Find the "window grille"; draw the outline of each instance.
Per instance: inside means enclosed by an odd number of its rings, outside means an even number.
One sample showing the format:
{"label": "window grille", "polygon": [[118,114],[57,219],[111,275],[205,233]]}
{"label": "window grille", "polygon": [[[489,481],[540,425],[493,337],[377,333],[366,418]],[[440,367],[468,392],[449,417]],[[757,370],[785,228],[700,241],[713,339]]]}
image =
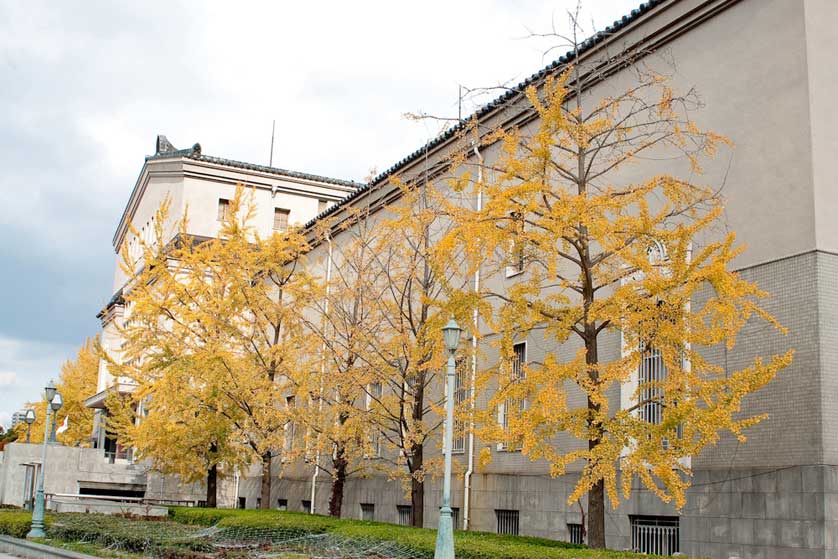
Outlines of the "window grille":
{"label": "window grille", "polygon": [[[382,456],[383,443],[381,434],[377,429],[374,422],[372,422],[372,431],[370,435],[370,440],[372,452],[367,458],[377,458]],[[380,401],[382,394],[382,384],[379,382],[368,385],[368,392],[366,398],[366,407],[367,411],[371,410],[376,403]]]}
{"label": "window grille", "polygon": [[[295,422],[288,420],[285,425],[285,451],[289,452],[293,450],[295,435],[296,437],[296,427]],[[296,407],[295,396],[286,396],[286,408],[290,410]]]}
{"label": "window grille", "polygon": [[[665,393],[662,384],[667,380],[668,372],[660,350],[653,348],[644,348],[638,372],[639,396],[641,404],[638,412],[643,420],[649,423],[657,425],[663,423],[664,399]],[[674,434],[676,438],[681,438],[683,428],[679,425],[675,430]],[[664,448],[669,448],[669,439],[663,439]]]}
{"label": "window grille", "polygon": [[375,508],[374,504],[368,503],[360,503],[361,515],[361,520],[374,521],[374,512]]}
{"label": "window grille", "polygon": [[645,421],[657,425],[662,422],[663,403],[662,405],[663,389],[660,384],[665,381],[667,374],[666,366],[659,350],[650,348],[643,352],[638,373],[638,381],[641,389],[639,394],[641,405],[639,411],[641,416]]}
{"label": "window grille", "polygon": [[310,500],[302,500],[301,502],[302,510],[303,512],[308,513],[310,514],[312,510],[312,504]]}
{"label": "window grille", "polygon": [[207,501],[205,500],[198,500],[196,504],[197,507],[200,508],[206,508],[207,506]]}
{"label": "window grille", "polygon": [[397,505],[398,520],[398,524],[404,526],[412,526],[412,506],[408,505]]}
{"label": "window grille", "polygon": [[[519,383],[524,379],[526,362],[526,342],[522,342],[513,345],[513,356],[510,363],[510,385]],[[525,409],[526,403],[525,399],[515,398],[509,398],[504,401],[499,412],[500,418],[499,422],[506,432],[509,428],[509,420],[512,413],[519,413]],[[521,450],[521,440],[507,441],[499,445],[499,450],[513,452]]]}
{"label": "window grille", "polygon": [[511,220],[510,228],[516,237],[510,242],[509,263],[506,267],[506,276],[509,277],[516,275],[524,271],[525,265],[525,256],[524,241],[521,237],[524,232],[524,218],[522,213],[518,212],[512,212],[510,216]]}
{"label": "window grille", "polygon": [[457,507],[451,507],[452,513],[452,523],[453,529],[458,530],[460,525],[460,509]]}
{"label": "window grille", "polygon": [[278,510],[283,511],[287,511],[288,509],[288,503],[287,499],[278,499],[277,504],[277,506]]}
{"label": "window grille", "polygon": [[284,231],[288,229],[289,225],[289,220],[290,210],[281,208],[275,208],[274,215],[273,229],[279,231]]}
{"label": "window grille", "polygon": [[519,510],[504,510],[496,509],[495,511],[497,522],[497,533],[504,535],[519,535]]}
{"label": "window grille", "polygon": [[219,199],[218,203],[217,214],[217,221],[223,222],[227,220],[229,212],[230,200],[226,199]]}
{"label": "window grille", "polygon": [[680,551],[679,517],[639,516],[630,516],[632,546],[632,550],[636,552],[669,556]]}
{"label": "window grille", "polygon": [[569,538],[570,543],[577,544],[584,544],[583,524],[579,523],[568,523],[567,526],[569,534]]}
{"label": "window grille", "polygon": [[[468,394],[466,379],[467,369],[467,360],[463,358],[458,358],[456,362],[455,387],[455,405],[460,405],[467,400]],[[466,437],[465,428],[465,422],[455,419],[454,428],[454,437],[452,447],[452,453],[463,453],[465,450]]]}

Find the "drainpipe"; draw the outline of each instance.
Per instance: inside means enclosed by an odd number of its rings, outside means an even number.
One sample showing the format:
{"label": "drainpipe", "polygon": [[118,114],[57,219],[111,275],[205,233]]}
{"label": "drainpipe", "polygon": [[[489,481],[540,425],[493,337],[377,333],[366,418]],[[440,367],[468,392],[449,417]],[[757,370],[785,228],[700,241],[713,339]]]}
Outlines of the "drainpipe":
{"label": "drainpipe", "polygon": [[[315,470],[312,476],[311,484],[310,499],[311,503],[310,510],[311,515],[316,513],[316,484],[320,471],[320,457],[319,448],[316,450],[315,465]],[[332,242],[331,237],[329,234],[326,239],[328,246],[328,256],[326,276],[326,300],[324,304],[324,312],[328,315],[329,309],[329,299],[328,301],[332,267]],[[323,380],[325,373],[326,350],[327,350],[325,341],[322,346],[321,372],[320,398],[318,402],[318,411],[322,413],[322,402]]]}
{"label": "drainpipe", "polygon": [[[470,505],[471,479],[474,468],[474,422],[475,392],[477,361],[477,335],[479,324],[479,311],[475,308],[473,315],[472,349],[470,389],[470,425],[468,439],[468,466],[464,478],[464,510],[463,529],[468,531],[470,523]],[[483,158],[479,150],[479,143],[474,141],[474,152],[479,162],[478,169],[477,211],[482,211],[482,202]],[[478,293],[480,286],[480,267],[478,266],[474,275],[474,291]]]}

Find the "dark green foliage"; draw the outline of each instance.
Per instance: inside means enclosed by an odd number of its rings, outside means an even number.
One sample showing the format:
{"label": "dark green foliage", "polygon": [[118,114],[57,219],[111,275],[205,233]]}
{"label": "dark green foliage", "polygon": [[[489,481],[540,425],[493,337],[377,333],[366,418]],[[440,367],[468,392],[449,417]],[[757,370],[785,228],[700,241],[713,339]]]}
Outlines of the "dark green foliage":
{"label": "dark green foliage", "polygon": [[[0,514],[0,534],[8,535],[14,537],[21,538],[25,538],[31,527],[31,513],[19,510],[8,510],[4,509]],[[50,518],[48,516],[47,523],[49,525]]]}

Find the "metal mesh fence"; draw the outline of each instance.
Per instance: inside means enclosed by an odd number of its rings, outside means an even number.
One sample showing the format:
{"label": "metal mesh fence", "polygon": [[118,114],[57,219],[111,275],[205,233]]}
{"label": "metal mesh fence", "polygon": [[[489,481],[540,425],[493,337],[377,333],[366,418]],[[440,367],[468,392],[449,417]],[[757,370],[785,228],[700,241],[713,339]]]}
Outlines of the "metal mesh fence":
{"label": "metal mesh fence", "polygon": [[136,553],[160,559],[224,559],[232,557],[244,559],[296,558],[303,559],[430,559],[433,554],[407,547],[396,542],[350,537],[332,533],[311,534],[305,530],[290,527],[218,526],[203,528],[166,521],[137,520],[85,514],[60,516],[49,528],[49,537],[63,541],[86,543],[115,552]]}

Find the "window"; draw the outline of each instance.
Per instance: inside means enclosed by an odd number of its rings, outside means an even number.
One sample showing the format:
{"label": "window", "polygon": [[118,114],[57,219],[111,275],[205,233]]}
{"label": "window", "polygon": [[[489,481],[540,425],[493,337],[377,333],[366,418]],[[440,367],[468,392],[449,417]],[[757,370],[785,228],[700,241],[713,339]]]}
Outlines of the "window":
{"label": "window", "polygon": [[569,534],[569,539],[570,543],[577,544],[584,544],[584,531],[582,523],[568,523],[567,526]]}
{"label": "window", "polygon": [[[468,399],[468,393],[466,378],[468,361],[463,358],[458,358],[456,362],[455,389],[455,405],[460,405]],[[463,453],[465,450],[466,437],[465,428],[465,422],[455,419],[454,428],[454,437],[452,447],[452,453]]]}
{"label": "window", "polygon": [[217,221],[223,222],[227,220],[229,213],[230,200],[226,199],[219,199],[218,203],[217,214]]}
{"label": "window", "polygon": [[[289,420],[285,425],[285,449],[287,453],[293,450],[295,436],[296,434],[296,427],[294,422]],[[286,396],[286,408],[290,410],[295,407],[295,396]]]}
{"label": "window", "polygon": [[[638,372],[639,396],[640,406],[637,412],[643,420],[654,425],[659,425],[663,422],[664,402],[664,389],[662,385],[667,380],[667,369],[660,351],[654,348],[644,348]],[[676,439],[682,437],[682,428],[680,424],[673,432]],[[663,439],[664,448],[668,448],[670,439]]]}
{"label": "window", "polygon": [[318,214],[322,213],[328,209],[330,204],[329,205],[329,201],[325,200],[318,200]]}
{"label": "window", "polygon": [[274,216],[273,229],[279,231],[284,231],[288,229],[289,225],[289,220],[290,210],[286,209],[279,208],[275,208],[274,212]]}
{"label": "window", "polygon": [[[382,456],[382,438],[373,421],[372,423],[372,431],[370,435],[371,454],[365,456],[368,458],[378,458]],[[379,401],[382,395],[382,386],[380,382],[368,385],[368,391],[366,397],[366,407],[367,411],[371,410],[375,404]]]}
{"label": "window", "polygon": [[497,533],[504,535],[519,535],[519,510],[504,510],[496,509],[495,511],[497,522]]}
{"label": "window", "polygon": [[408,505],[397,505],[398,520],[398,524],[404,526],[412,526],[412,506]]}
{"label": "window", "polygon": [[509,260],[506,269],[506,277],[514,276],[523,272],[525,267],[525,249],[523,237],[524,227],[524,220],[523,215],[519,212],[512,212],[510,219],[510,228],[515,238],[511,242],[509,248]]}
{"label": "window", "polygon": [[451,507],[452,513],[452,523],[453,529],[458,530],[460,525],[460,509],[457,507]]}
{"label": "window", "polygon": [[205,500],[198,500],[196,504],[197,507],[200,508],[206,508],[207,506],[207,501]]}
{"label": "window", "polygon": [[361,520],[374,521],[374,512],[375,508],[374,504],[368,503],[360,503],[361,515]]}
{"label": "window", "polygon": [[632,550],[636,552],[669,556],[680,551],[679,517],[641,516],[632,515],[630,518],[631,530]]}
{"label": "window", "polygon": [[241,509],[245,509],[246,507],[246,497],[239,497],[238,500],[238,508]]}
{"label": "window", "polygon": [[[525,378],[526,356],[526,342],[520,342],[513,345],[513,356],[509,363],[510,371],[510,384],[516,384],[521,382]],[[499,408],[499,423],[505,431],[509,429],[510,417],[513,413],[519,413],[525,409],[526,405],[526,400],[519,398],[508,398],[503,402]],[[521,450],[521,440],[509,441],[498,445],[498,450],[513,452]]]}
{"label": "window", "polygon": [[277,506],[278,510],[283,511],[287,511],[288,509],[288,503],[287,499],[285,499],[279,498],[277,502]]}
{"label": "window", "polygon": [[310,500],[302,500],[301,503],[302,510],[303,512],[311,514],[312,510],[312,504]]}
{"label": "window", "polygon": [[660,384],[666,379],[667,371],[659,350],[651,348],[643,352],[638,373],[638,382],[640,386],[640,396],[641,405],[639,409],[640,416],[649,423],[657,425],[662,422],[663,405],[661,400],[663,396],[663,390]]}

